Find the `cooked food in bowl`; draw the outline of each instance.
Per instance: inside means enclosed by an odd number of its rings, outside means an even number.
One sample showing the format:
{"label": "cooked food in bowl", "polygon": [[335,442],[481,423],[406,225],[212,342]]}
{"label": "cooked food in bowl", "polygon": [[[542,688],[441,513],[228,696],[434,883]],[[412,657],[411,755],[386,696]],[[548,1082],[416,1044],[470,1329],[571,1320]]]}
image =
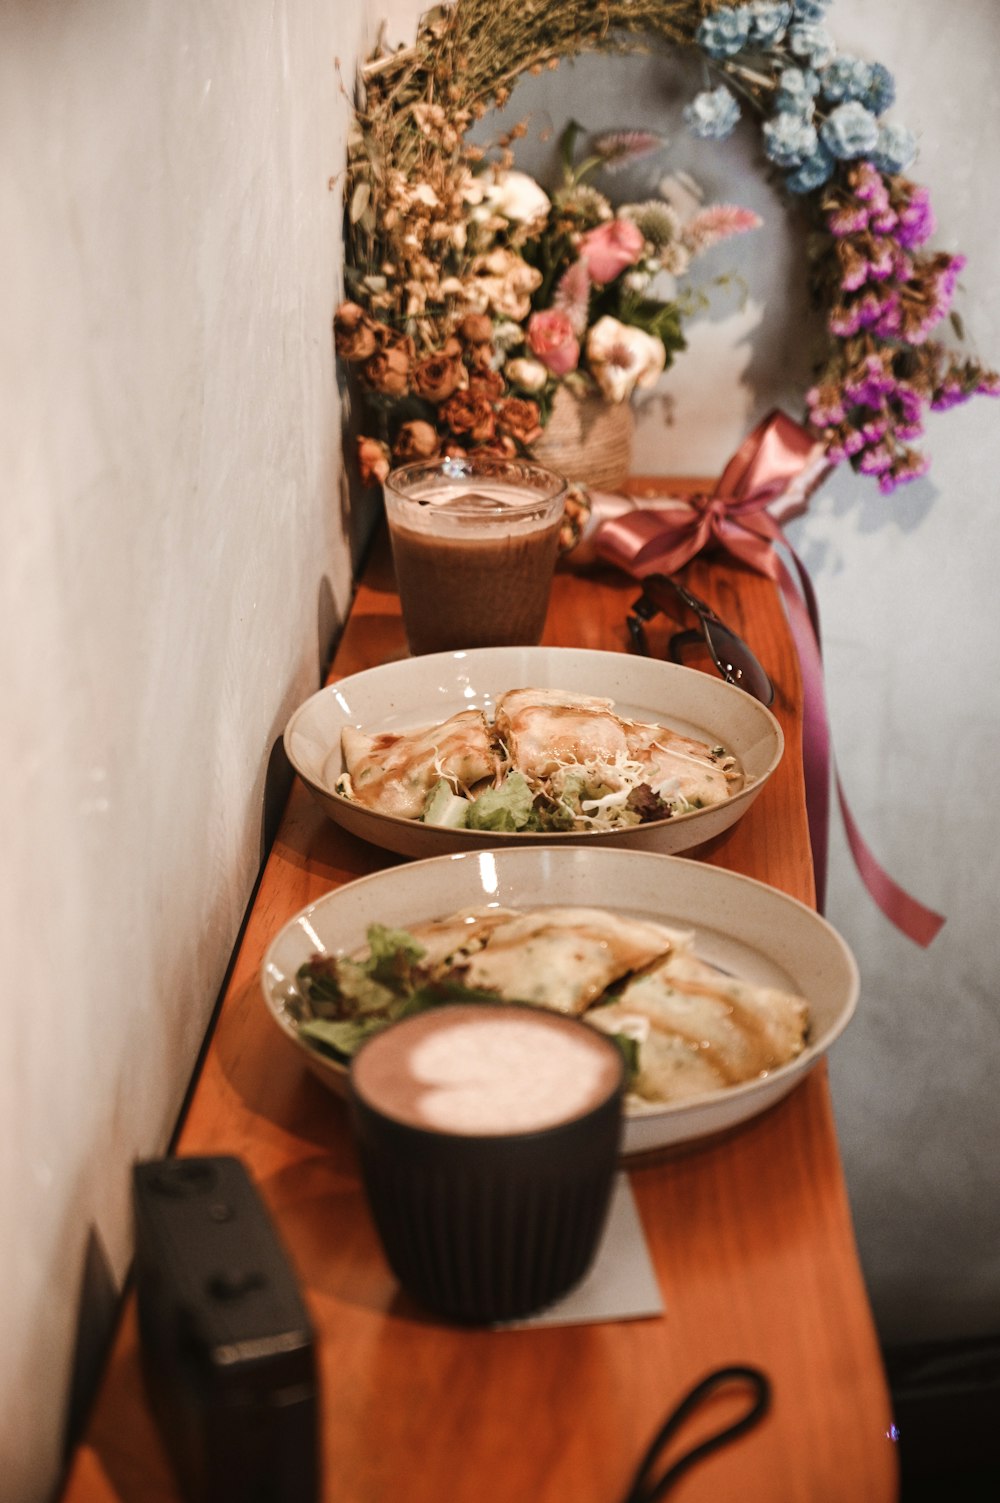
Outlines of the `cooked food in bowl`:
{"label": "cooked food in bowl", "polygon": [[336,792],[373,811],[439,826],[501,832],[601,831],[625,828],[722,803],[743,786],[743,771],[722,745],[712,746],[659,725],[617,716],[613,700],[553,689],[521,688],[500,695],[492,723],[481,709],[464,709],[441,723],[413,731],[368,733],[348,725],[341,730],[345,770],[335,782]]}
{"label": "cooked food in bowl", "polygon": [[629,1105],[635,1110],[698,1097],[764,1076],[798,1056],[805,1046],[809,1020],[807,1003],[799,996],[734,977],[705,962],[695,953],[693,933],[591,907],[548,907],[525,910],[493,907],[467,909],[402,930],[371,924],[366,951],[351,957],[317,955],[298,968],[296,994],[286,1001],[303,1042],[344,1064],[367,1036],[412,1013],[456,1001],[519,1002],[580,1017],[619,1042],[629,1069]]}

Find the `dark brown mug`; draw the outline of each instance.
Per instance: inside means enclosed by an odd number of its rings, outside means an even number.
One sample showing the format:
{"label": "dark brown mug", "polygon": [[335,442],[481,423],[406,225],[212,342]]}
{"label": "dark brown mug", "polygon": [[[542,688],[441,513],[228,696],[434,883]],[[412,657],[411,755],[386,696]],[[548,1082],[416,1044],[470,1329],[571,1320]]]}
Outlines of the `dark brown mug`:
{"label": "dark brown mug", "polygon": [[614,1041],[579,1020],[519,1004],[459,1003],[416,1014],[369,1038],[355,1057],[350,1070],[351,1111],[366,1193],[386,1256],[403,1289],[426,1310],[461,1324],[489,1324],[528,1316],[572,1290],[591,1266],[606,1219],[618,1156],[625,1074],[623,1056]]}

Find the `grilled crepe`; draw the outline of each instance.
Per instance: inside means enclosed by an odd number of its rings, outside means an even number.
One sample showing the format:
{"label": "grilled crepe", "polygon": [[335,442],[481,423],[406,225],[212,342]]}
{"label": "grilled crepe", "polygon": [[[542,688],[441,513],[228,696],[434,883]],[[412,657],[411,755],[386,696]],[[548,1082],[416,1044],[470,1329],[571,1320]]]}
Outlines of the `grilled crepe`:
{"label": "grilled crepe", "polygon": [[440,724],[412,732],[369,735],[349,726],[342,730],[342,751],[356,801],[379,813],[414,819],[421,817],[430,788],[443,776],[456,785],[468,788],[496,774],[499,762],[483,712],[473,709],[461,711]]}
{"label": "grilled crepe", "polygon": [[582,1014],[614,982],[671,953],[674,947],[687,942],[687,936],[651,922],[633,920],[596,908],[556,907],[527,912],[494,928],[485,947],[461,962],[454,973],[470,987],[492,990],[508,1000],[518,1000],[569,1014]]}
{"label": "grilled crepe", "polygon": [[675,1100],[734,1085],[760,1076],[795,1058],[804,1046],[808,1017],[807,1004],[803,998],[725,975],[699,959],[690,949],[677,948],[660,962],[625,983],[615,1002],[595,1009],[588,1018],[604,1031],[624,1034],[640,1039],[640,1071],[632,1089],[641,1097],[658,1102]]}
{"label": "grilled crepe", "polygon": [[520,689],[505,693],[497,702],[496,728],[507,748],[512,764],[529,779],[547,777],[564,764],[608,763],[628,756],[628,747],[622,723],[611,711],[612,701],[559,691]]}
{"label": "grilled crepe", "polygon": [[630,757],[644,765],[647,781],[652,788],[679,795],[696,807],[722,802],[729,797],[738,778],[733,757],[721,758],[706,744],[660,726],[625,721],[624,728]]}
{"label": "grilled crepe", "polygon": [[721,757],[706,744],[661,726],[624,719],[613,712],[613,701],[560,691],[525,688],[505,693],[497,703],[496,727],[507,748],[513,765],[530,778],[548,778],[559,769],[579,765],[621,769],[630,762],[639,765],[643,781],[665,796],[679,796],[696,807],[725,801],[737,776],[733,757]]}

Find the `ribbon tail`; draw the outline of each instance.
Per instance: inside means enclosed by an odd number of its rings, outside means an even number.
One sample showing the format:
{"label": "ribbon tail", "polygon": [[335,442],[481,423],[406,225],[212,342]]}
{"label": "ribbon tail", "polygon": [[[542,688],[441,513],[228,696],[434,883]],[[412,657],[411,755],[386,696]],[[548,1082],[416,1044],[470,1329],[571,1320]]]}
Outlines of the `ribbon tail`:
{"label": "ribbon tail", "polygon": [[[778,580],[784,599],[801,671],[803,695],[803,763],[807,817],[813,860],[817,911],[825,913],[828,863],[831,752],[818,624],[808,607],[810,596],[816,605],[810,582],[801,594],[782,559],[776,554],[779,567]],[[805,570],[795,558],[800,578]]]}
{"label": "ribbon tail", "polygon": [[[781,539],[794,564],[801,589],[801,595],[780,558],[780,582],[800,660],[803,680],[803,750],[808,821],[816,876],[817,908],[822,914],[825,906],[828,854],[830,775],[833,762],[825,700],[818,602],[808,572],[786,538]],[[837,772],[833,769],[838,801],[850,850],[862,882],[884,916],[912,942],[927,948],[947,920],[915,899],[888,874],[867,845],[854,818]]]}

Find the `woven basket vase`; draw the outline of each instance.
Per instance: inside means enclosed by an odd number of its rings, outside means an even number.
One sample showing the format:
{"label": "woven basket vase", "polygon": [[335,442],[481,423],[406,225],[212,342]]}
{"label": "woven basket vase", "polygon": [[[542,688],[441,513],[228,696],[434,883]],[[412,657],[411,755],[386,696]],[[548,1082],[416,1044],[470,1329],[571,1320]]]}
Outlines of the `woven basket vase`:
{"label": "woven basket vase", "polygon": [[578,395],[560,386],[556,393],[549,421],[540,437],[532,447],[533,457],[541,464],[573,480],[601,489],[614,489],[622,485],[631,471],[634,429],[634,416],[629,402],[612,403],[595,394]]}

